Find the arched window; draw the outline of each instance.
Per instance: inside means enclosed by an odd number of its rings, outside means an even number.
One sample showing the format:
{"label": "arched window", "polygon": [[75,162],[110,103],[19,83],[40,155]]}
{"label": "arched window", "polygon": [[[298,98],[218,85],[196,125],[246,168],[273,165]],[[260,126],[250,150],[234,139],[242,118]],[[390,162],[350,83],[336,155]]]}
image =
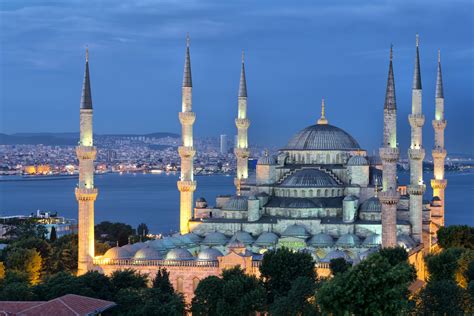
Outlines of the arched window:
{"label": "arched window", "polygon": [[195,291],[198,286],[200,280],[196,277],[194,277],[193,280],[193,291]]}
{"label": "arched window", "polygon": [[178,277],[176,282],[177,286],[176,290],[181,293],[185,292],[184,291],[183,283],[183,279],[182,277]]}

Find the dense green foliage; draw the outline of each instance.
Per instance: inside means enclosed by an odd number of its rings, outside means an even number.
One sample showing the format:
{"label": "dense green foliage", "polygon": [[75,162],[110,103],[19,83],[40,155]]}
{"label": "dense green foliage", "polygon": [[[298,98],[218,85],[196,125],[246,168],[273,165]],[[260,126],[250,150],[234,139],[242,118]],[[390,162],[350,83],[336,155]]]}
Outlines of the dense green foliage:
{"label": "dense green foliage", "polygon": [[437,234],[439,246],[444,249],[453,248],[465,248],[469,249],[474,250],[474,228],[466,225],[454,225],[452,226],[440,227]]}
{"label": "dense green foliage", "polygon": [[230,316],[249,315],[255,314],[255,312],[264,310],[265,302],[265,290],[259,281],[253,276],[246,275],[239,267],[227,270],[224,270],[221,278],[211,276],[204,279],[200,282],[195,292],[195,296],[192,301],[192,311],[193,315],[203,316],[226,315]]}

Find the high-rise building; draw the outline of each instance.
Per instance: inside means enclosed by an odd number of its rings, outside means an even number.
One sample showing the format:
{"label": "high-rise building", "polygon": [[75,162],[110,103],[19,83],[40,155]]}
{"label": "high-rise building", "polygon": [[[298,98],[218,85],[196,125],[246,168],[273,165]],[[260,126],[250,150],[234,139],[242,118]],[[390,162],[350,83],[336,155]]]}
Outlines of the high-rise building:
{"label": "high-rise building", "polygon": [[227,135],[223,134],[221,135],[220,136],[220,153],[223,155],[227,155],[228,151],[228,140]]}

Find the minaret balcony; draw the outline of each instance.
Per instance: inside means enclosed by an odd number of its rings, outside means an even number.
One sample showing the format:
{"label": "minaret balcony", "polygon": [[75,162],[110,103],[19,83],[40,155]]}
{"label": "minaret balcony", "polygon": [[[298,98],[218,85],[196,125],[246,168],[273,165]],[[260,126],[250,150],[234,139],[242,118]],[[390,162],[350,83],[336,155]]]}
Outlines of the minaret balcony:
{"label": "minaret balcony", "polygon": [[393,205],[398,203],[400,199],[400,194],[397,190],[391,189],[381,192],[378,193],[378,198],[382,204],[384,204]]}
{"label": "minaret balcony", "polygon": [[407,186],[407,191],[409,195],[423,195],[423,194],[426,190],[426,186],[423,184],[411,184]]}
{"label": "minaret balcony", "polygon": [[388,147],[384,147],[379,149],[379,154],[382,161],[385,162],[394,163],[398,161],[400,153],[398,148]]}
{"label": "minaret balcony", "polygon": [[196,181],[182,180],[181,180],[177,182],[178,190],[181,192],[194,192],[196,189],[197,185]]}
{"label": "minaret balcony", "polygon": [[444,130],[446,128],[447,122],[447,121],[443,119],[444,120],[433,120],[432,123],[434,129],[437,130]]}
{"label": "minaret balcony", "polygon": [[88,160],[88,159],[95,160],[97,151],[95,146],[82,146],[80,145],[76,147],[76,154],[78,159],[81,160],[81,159]]}
{"label": "minaret balcony", "polygon": [[423,126],[425,122],[425,118],[423,114],[410,114],[409,117],[409,122],[412,128],[413,127],[421,127]]}
{"label": "minaret balcony", "polygon": [[195,156],[196,150],[193,148],[195,147],[180,146],[178,149],[179,156],[182,158],[192,158]]}
{"label": "minaret balcony", "polygon": [[234,152],[237,157],[240,158],[248,158],[250,154],[249,150],[246,148],[234,148]]}
{"label": "minaret balcony", "polygon": [[431,185],[432,189],[437,190],[441,189],[444,190],[447,186],[447,180],[445,179],[432,179],[431,181]]}
{"label": "minaret balcony", "polygon": [[447,154],[446,150],[443,148],[434,148],[432,151],[432,156],[434,160],[439,160],[437,159],[444,160]]}
{"label": "minaret balcony", "polygon": [[236,128],[241,129],[247,129],[250,125],[250,120],[245,118],[239,118],[235,119]]}
{"label": "minaret balcony", "polygon": [[98,193],[98,189],[96,188],[76,188],[75,191],[76,199],[79,201],[95,201]]}
{"label": "minaret balcony", "polygon": [[413,160],[423,160],[425,156],[425,150],[422,148],[409,148],[408,153],[410,159]]}
{"label": "minaret balcony", "polygon": [[196,117],[195,113],[193,112],[179,112],[179,119],[181,124],[184,125],[190,125],[194,124]]}

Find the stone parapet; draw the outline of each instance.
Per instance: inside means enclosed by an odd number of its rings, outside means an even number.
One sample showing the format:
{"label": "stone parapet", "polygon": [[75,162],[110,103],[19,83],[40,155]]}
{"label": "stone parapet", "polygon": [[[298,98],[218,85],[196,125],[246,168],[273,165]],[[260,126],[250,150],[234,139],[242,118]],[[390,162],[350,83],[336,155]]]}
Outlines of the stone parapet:
{"label": "stone parapet", "polygon": [[423,195],[426,189],[426,187],[423,183],[422,185],[411,184],[407,186],[407,191],[409,195]]}
{"label": "stone parapet", "polygon": [[179,156],[184,159],[185,158],[193,158],[195,155],[196,151],[194,147],[182,146],[181,145],[178,149]]}
{"label": "stone parapet", "polygon": [[409,122],[412,128],[413,127],[421,127],[423,126],[425,122],[425,118],[423,114],[410,114],[409,117]]}
{"label": "stone parapet", "polygon": [[76,149],[76,154],[78,159],[81,160],[81,159],[86,160],[95,160],[97,151],[95,146],[77,146]]}
{"label": "stone parapet", "polygon": [[75,191],[76,199],[79,201],[95,201],[98,193],[98,189],[96,188],[88,189],[90,188],[76,188]]}
{"label": "stone parapet", "polygon": [[193,112],[179,112],[179,119],[181,124],[184,125],[190,125],[194,124],[196,117],[195,113]]}
{"label": "stone parapet", "polygon": [[439,159],[445,159],[445,158],[447,154],[446,150],[442,148],[436,148],[432,150],[432,156],[434,160]]}
{"label": "stone parapet", "polygon": [[408,153],[410,159],[413,160],[423,160],[425,156],[425,150],[422,148],[409,148]]}
{"label": "stone parapet", "polygon": [[240,158],[248,158],[250,154],[250,151],[246,148],[234,148],[234,152],[237,157]]}
{"label": "stone parapet", "polygon": [[178,190],[181,192],[194,192],[196,189],[197,184],[196,181],[186,181],[182,180],[177,182]]}
{"label": "stone parapet", "polygon": [[379,154],[382,161],[387,162],[391,162],[393,163],[398,161],[399,160],[400,152],[398,148],[388,147],[383,147],[379,149]]}
{"label": "stone parapet", "polygon": [[390,205],[397,204],[400,199],[400,194],[398,191],[394,190],[388,190],[386,191],[380,192],[378,193],[378,197],[381,203]]}
{"label": "stone parapet", "polygon": [[235,119],[236,128],[241,129],[246,129],[248,128],[250,124],[250,120],[245,118],[239,118]]}
{"label": "stone parapet", "polygon": [[433,120],[432,123],[434,129],[437,130],[444,130],[446,128],[447,122],[446,120]]}
{"label": "stone parapet", "polygon": [[434,189],[442,189],[444,190],[447,186],[447,180],[445,179],[439,179],[441,180],[436,179],[432,179],[431,182],[431,187]]}

